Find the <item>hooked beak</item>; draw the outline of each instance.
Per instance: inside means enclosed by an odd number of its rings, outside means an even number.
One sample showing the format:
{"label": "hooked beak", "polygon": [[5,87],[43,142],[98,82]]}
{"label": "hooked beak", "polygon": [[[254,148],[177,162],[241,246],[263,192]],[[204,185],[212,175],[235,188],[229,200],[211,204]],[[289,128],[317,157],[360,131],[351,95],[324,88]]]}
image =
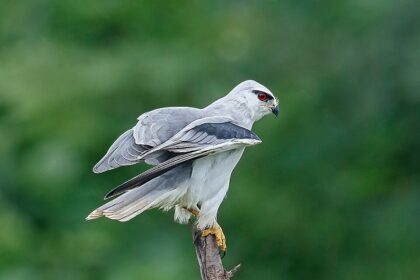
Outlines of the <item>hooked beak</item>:
{"label": "hooked beak", "polygon": [[279,106],[278,105],[276,106],[271,109],[273,114],[277,117],[278,117],[279,113]]}

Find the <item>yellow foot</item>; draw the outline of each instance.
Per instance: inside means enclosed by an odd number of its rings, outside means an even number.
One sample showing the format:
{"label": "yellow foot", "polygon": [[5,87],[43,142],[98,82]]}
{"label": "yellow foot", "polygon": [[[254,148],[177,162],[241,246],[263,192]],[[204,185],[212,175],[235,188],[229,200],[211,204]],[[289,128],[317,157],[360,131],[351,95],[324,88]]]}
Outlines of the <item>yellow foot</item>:
{"label": "yellow foot", "polygon": [[191,209],[184,207],[184,209],[190,212],[193,216],[198,217],[200,213],[198,210],[192,209]]}
{"label": "yellow foot", "polygon": [[219,224],[216,223],[213,227],[203,230],[202,235],[204,237],[208,236],[209,235],[214,235],[216,239],[216,242],[221,251],[226,252],[227,247],[226,246],[226,239],[222,229]]}

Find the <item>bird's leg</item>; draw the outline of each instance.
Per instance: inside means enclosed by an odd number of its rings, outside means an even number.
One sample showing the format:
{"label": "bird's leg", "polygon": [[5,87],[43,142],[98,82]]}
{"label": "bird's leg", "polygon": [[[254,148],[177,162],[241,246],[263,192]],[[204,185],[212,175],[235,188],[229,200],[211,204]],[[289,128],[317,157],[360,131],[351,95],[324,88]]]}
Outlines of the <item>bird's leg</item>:
{"label": "bird's leg", "polygon": [[191,209],[184,207],[184,209],[190,212],[193,216],[198,217],[200,213],[200,211],[195,209]]}
{"label": "bird's leg", "polygon": [[[218,223],[215,223],[213,226],[206,229],[202,231],[201,235],[202,237],[206,237],[209,235],[214,235],[216,239],[216,242],[221,251],[225,253],[227,248],[226,243],[226,238],[224,234],[222,229]],[[200,211],[196,209],[192,209],[184,207],[184,209],[185,209],[191,213],[194,217],[198,218],[200,214]],[[194,239],[196,240],[198,237],[197,235]]]}
{"label": "bird's leg", "polygon": [[206,229],[202,231],[202,237],[206,237],[209,235],[214,235],[216,239],[216,242],[221,251],[226,252],[227,247],[226,246],[226,239],[222,229],[218,223],[215,223],[213,226]]}

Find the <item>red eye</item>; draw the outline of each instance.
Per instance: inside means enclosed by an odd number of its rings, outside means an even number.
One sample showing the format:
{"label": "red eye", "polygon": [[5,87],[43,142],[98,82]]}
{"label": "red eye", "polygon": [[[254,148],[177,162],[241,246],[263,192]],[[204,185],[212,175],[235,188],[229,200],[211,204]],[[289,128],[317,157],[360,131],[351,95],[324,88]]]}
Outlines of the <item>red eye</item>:
{"label": "red eye", "polygon": [[261,101],[267,101],[268,99],[268,95],[264,93],[258,93],[258,99]]}

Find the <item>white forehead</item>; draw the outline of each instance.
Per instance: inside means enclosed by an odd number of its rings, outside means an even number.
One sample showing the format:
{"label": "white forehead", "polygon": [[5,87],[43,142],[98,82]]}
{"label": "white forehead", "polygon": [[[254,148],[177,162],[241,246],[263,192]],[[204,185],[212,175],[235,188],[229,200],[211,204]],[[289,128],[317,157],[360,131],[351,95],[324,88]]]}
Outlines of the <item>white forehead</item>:
{"label": "white forehead", "polygon": [[269,89],[257,82],[253,80],[246,80],[237,85],[235,88],[233,88],[229,94],[234,94],[243,91],[249,91],[256,90],[265,92],[270,94],[273,95]]}

